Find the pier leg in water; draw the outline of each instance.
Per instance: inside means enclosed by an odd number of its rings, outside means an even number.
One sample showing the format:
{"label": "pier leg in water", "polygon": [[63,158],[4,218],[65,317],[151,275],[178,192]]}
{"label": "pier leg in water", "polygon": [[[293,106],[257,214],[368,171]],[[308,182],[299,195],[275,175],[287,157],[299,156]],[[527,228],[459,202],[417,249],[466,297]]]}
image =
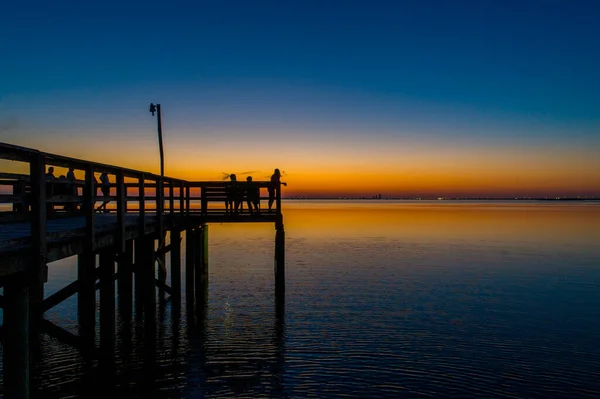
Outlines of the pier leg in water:
{"label": "pier leg in water", "polygon": [[30,323],[30,292],[25,280],[24,276],[16,276],[6,283],[4,287],[5,304],[4,311],[4,367],[4,381],[6,398],[28,399],[30,392]]}
{"label": "pier leg in water", "polygon": [[96,299],[95,279],[96,255],[92,252],[84,252],[78,256],[78,272],[79,290],[77,296],[77,304],[79,327],[79,334],[82,339],[85,350],[89,353],[94,350],[95,344]]}
{"label": "pier leg in water", "polygon": [[118,297],[117,330],[119,351],[123,364],[125,370],[131,358],[133,346],[132,319],[132,305],[132,282],[133,252],[133,240],[130,240],[125,243],[125,252],[119,256],[118,267]]}
{"label": "pier leg in water", "polygon": [[100,252],[99,257],[100,268],[99,272],[100,276],[100,347],[103,361],[110,364],[114,358],[115,330],[115,281],[114,277],[115,263],[115,248],[110,247]]}
{"label": "pier leg in water", "polygon": [[186,231],[186,307],[188,310],[193,306],[194,298],[194,263],[195,257],[194,253],[195,241],[195,229],[189,227]]}
{"label": "pier leg in water", "polygon": [[144,283],[143,290],[144,288],[144,361],[146,370],[145,374],[146,380],[152,387],[156,379],[156,343],[157,321],[156,272],[156,263],[155,240],[152,238],[145,238],[144,242],[145,248],[144,252],[146,261],[143,265]]}
{"label": "pier leg in water", "polygon": [[160,254],[157,258],[157,273],[158,279],[161,284],[159,287],[159,300],[161,301],[165,300],[165,292],[163,284],[166,284],[167,275],[166,264],[166,254],[162,251],[166,245],[166,230],[158,241],[158,249],[161,250]]}
{"label": "pier leg in water", "polygon": [[[195,294],[196,302],[200,302],[207,292],[208,288],[208,225],[204,224],[198,227],[195,241],[196,247],[195,253],[196,257],[195,262]],[[198,312],[202,308],[197,305]]]}
{"label": "pier leg in water", "polygon": [[30,298],[30,309],[29,313],[30,317],[30,346],[32,353],[33,359],[39,359],[41,353],[40,342],[40,329],[43,316],[42,306],[44,298],[44,285],[47,280],[48,266],[44,264],[40,266],[38,270],[32,270],[29,292]]}
{"label": "pier leg in water", "polygon": [[275,277],[276,295],[282,295],[285,291],[285,233],[283,223],[278,222],[276,226],[275,245]]}
{"label": "pier leg in water", "polygon": [[142,264],[144,304],[144,321],[146,332],[151,327],[155,332],[156,316],[156,272],[155,249],[155,240],[152,238],[144,238],[144,263]]}
{"label": "pier leg in water", "polygon": [[177,229],[172,229],[170,235],[171,252],[170,255],[171,282],[172,294],[172,307],[180,306],[181,294],[181,232]]}
{"label": "pier leg in water", "polygon": [[130,240],[125,243],[125,252],[119,255],[118,264],[118,300],[119,314],[121,318],[131,318],[132,310],[132,292],[133,284],[132,280],[133,276],[132,274],[133,262],[133,240]]}
{"label": "pier leg in water", "polygon": [[142,315],[144,307],[143,306],[144,301],[143,300],[143,277],[144,279],[143,270],[143,265],[148,262],[144,258],[145,254],[144,237],[140,237],[135,239],[134,246],[134,263],[133,267],[135,284],[134,288],[135,292],[135,305],[136,315]]}

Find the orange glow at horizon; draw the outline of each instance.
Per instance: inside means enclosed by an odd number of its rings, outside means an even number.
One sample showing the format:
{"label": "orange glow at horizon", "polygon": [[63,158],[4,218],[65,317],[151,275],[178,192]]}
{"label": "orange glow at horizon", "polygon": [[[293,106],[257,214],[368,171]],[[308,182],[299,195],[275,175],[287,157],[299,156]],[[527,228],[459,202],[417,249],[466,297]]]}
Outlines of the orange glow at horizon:
{"label": "orange glow at horizon", "polygon": [[[302,136],[277,140],[270,136],[260,141],[244,142],[239,135],[231,137],[227,136],[221,141],[175,136],[165,145],[165,168],[167,176],[191,180],[221,180],[224,173],[240,173],[238,180],[245,179],[247,171],[257,181],[268,180],[275,166],[286,172],[283,178],[289,185],[283,189],[284,197],[349,196],[371,197],[378,194],[394,197],[453,196],[600,196],[600,162],[593,148],[538,146],[484,145],[430,142],[426,140],[392,140],[376,142],[354,137],[343,144],[326,138],[320,140],[314,136]],[[141,142],[110,136],[111,148],[105,147],[106,138],[84,143],[65,140],[16,143],[56,154],[151,172],[158,173],[158,152],[156,143],[150,139]],[[1,170],[25,173],[26,165],[14,162],[1,162]],[[57,176],[67,171],[56,170]]]}

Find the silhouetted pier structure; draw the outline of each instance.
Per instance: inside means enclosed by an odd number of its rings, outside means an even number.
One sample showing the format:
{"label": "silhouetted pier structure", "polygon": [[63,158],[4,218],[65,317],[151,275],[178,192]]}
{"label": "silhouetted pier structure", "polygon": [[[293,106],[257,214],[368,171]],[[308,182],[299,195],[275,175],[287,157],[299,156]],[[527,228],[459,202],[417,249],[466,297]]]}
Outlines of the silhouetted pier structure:
{"label": "silhouetted pier structure", "polygon": [[[119,306],[131,311],[135,295],[136,314],[143,314],[145,328],[154,329],[156,324],[157,296],[168,295],[174,307],[180,307],[182,288],[182,268],[186,275],[185,295],[187,304],[205,297],[208,287],[208,223],[272,222],[275,228],[275,289],[277,297],[282,297],[285,286],[285,236],[281,206],[281,189],[277,186],[273,213],[250,214],[247,208],[236,214],[225,210],[226,188],[231,182],[193,182],[115,166],[66,157],[0,142],[0,158],[21,163],[23,174],[0,172],[0,285],[5,289],[0,304],[4,311],[4,323],[0,328],[4,349],[4,385],[6,398],[28,398],[30,391],[31,354],[36,348],[38,334],[43,331],[91,356],[105,356],[110,363],[115,346],[115,312],[116,298],[115,281],[118,281]],[[44,287],[48,274],[48,263],[74,255],[78,256],[77,279],[50,296],[44,298]],[[76,293],[77,299],[79,334],[75,335],[44,319],[44,313]],[[105,198],[101,194],[94,174],[107,172],[112,182],[108,212],[97,213],[96,208]],[[49,166],[73,169],[85,179],[72,181],[55,179],[48,181],[45,174]],[[96,293],[99,289],[99,347],[96,346]],[[170,254],[170,281],[166,280],[165,257]],[[269,182],[254,182],[261,190],[261,200],[267,200],[262,196]],[[182,250],[185,250],[185,269],[181,264]],[[186,247],[182,248],[182,234],[186,235]]]}

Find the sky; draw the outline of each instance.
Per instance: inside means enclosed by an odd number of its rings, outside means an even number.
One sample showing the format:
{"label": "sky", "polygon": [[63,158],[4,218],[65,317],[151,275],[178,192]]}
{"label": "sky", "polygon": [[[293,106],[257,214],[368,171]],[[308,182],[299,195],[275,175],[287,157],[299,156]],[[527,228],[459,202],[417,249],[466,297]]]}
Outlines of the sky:
{"label": "sky", "polygon": [[[0,16],[0,141],[64,155],[154,172],[160,171],[155,117],[148,112],[150,102],[162,104],[166,175],[195,180],[220,180],[224,173],[252,172],[255,180],[267,180],[275,167],[284,170],[285,196],[493,196],[600,196],[600,2],[579,0],[475,1],[228,1],[178,2],[66,2],[19,1],[3,4]],[[25,165],[3,162],[0,170],[17,170]]]}

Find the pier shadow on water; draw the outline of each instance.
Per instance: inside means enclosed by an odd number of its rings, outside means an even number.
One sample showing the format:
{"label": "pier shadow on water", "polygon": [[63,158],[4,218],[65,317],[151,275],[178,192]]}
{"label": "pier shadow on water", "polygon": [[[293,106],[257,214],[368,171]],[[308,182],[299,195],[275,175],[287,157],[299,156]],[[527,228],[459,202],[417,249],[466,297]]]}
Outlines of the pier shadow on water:
{"label": "pier shadow on water", "polygon": [[255,396],[283,397],[283,379],[285,347],[285,300],[283,292],[272,296],[271,318],[259,315],[262,321],[270,319],[272,324],[241,323],[216,316],[215,321],[223,320],[230,325],[224,329],[211,322],[208,289],[205,293],[197,302],[183,300],[181,305],[166,298],[158,301],[156,323],[146,323],[141,313],[127,307],[127,301],[118,301],[117,322],[117,340],[114,353],[107,353],[89,348],[77,350],[49,335],[42,333],[40,344],[43,348],[38,354],[33,376],[34,387],[32,398],[99,397],[140,398],[189,398],[222,397],[246,395]]}

